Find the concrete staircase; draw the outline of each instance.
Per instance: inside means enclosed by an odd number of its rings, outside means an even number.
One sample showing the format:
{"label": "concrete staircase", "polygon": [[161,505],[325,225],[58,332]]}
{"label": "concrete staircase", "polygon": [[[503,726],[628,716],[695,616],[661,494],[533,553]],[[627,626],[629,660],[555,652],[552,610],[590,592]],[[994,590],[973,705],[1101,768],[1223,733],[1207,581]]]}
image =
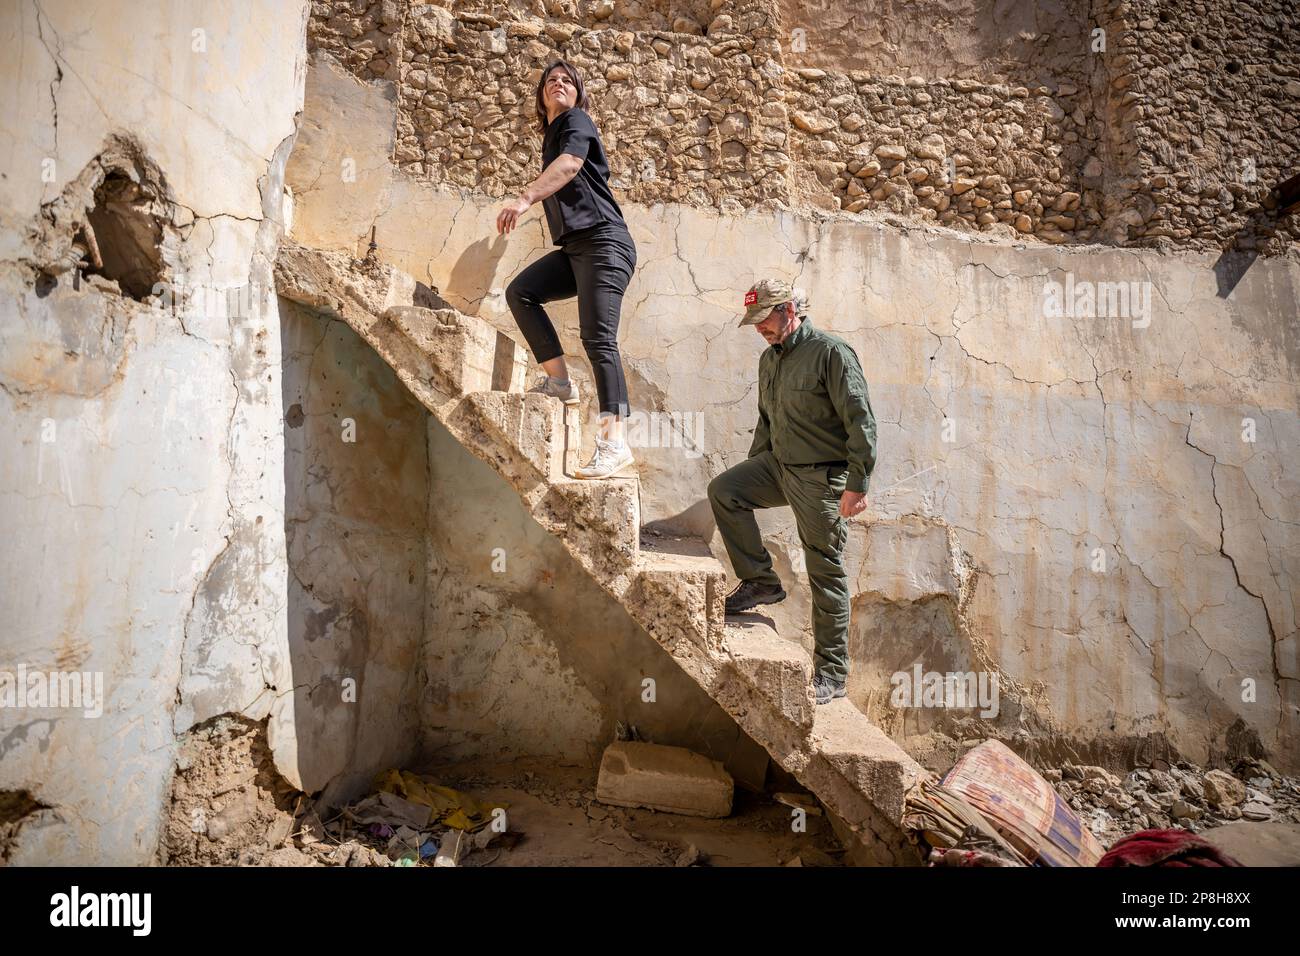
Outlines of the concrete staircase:
{"label": "concrete staircase", "polygon": [[348,323],[393,369],[411,393],[469,449],[511,483],[536,521],[563,542],[572,556],[746,731],[836,815],[839,829],[851,831],[851,859],[888,866],[921,862],[901,828],[905,797],[926,772],[845,698],[817,708],[811,692],[812,662],[800,644],[780,637],[769,628],[728,624],[724,619],[725,570],[703,547],[641,534],[637,478],[586,481],[569,477],[578,463],[579,412],[552,398],[523,392],[531,361],[524,348],[483,321],[451,309],[414,307],[415,282],[380,264],[356,264],[347,254],[310,249],[284,240],[275,267],[277,293],[283,297]]}

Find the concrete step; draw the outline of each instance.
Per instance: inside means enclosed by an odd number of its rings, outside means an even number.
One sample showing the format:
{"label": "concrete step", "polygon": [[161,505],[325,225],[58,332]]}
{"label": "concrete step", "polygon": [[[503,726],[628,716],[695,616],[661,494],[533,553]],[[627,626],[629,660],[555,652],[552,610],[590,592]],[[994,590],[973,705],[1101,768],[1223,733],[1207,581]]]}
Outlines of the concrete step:
{"label": "concrete step", "polygon": [[812,688],[813,668],[811,657],[798,642],[782,637],[766,624],[739,625],[727,624],[724,632],[725,648],[729,656],[728,669],[776,709],[780,716],[805,732],[813,728],[816,705]]}
{"label": "concrete step", "polygon": [[919,781],[924,771],[907,753],[864,715],[845,697],[816,707],[810,739],[813,750],[856,792],[864,795],[884,818],[896,823],[901,820],[907,791]]}
{"label": "concrete step", "polygon": [[383,318],[425,354],[439,373],[447,390],[459,394],[483,391],[523,392],[529,367],[528,352],[509,337],[484,322],[465,315],[453,309],[430,309],[414,306],[394,306],[385,311]]}
{"label": "concrete step", "polygon": [[622,600],[630,613],[658,642],[672,653],[677,642],[686,639],[710,656],[722,655],[723,616],[726,576],[720,564],[710,556],[650,550],[644,538],[636,566],[636,574]]}
{"label": "concrete step", "polygon": [[565,451],[561,404],[553,398],[536,393],[496,391],[476,391],[465,394],[462,400],[449,414],[451,426],[460,434],[462,428],[476,444],[475,450],[482,455],[499,454],[503,451],[512,451],[515,458],[528,463],[539,477],[551,481],[564,478]]}
{"label": "concrete step", "polygon": [[553,480],[536,500],[525,499],[535,517],[552,527],[564,540],[570,551],[605,587],[634,574],[639,553],[640,499],[639,479],[633,478],[586,480],[563,476]]}

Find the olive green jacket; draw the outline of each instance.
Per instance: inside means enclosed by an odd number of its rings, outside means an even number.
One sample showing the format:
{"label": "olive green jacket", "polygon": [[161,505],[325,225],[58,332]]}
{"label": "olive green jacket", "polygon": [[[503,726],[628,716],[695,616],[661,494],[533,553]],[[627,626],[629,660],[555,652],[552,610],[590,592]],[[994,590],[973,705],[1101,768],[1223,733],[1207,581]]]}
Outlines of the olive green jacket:
{"label": "olive green jacket", "polygon": [[876,461],[876,426],[863,373],[854,349],[843,339],[813,327],[806,317],[784,343],[771,346],[762,353],[759,368],[759,418],[748,458],[769,450],[782,464],[799,465],[842,460],[848,461],[846,490],[865,493]]}

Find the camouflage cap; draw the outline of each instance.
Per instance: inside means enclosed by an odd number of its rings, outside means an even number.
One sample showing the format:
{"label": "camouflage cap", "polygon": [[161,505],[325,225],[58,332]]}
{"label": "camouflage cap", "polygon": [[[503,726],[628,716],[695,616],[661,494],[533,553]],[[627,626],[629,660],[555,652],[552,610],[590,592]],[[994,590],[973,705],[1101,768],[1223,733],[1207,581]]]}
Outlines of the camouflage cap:
{"label": "camouflage cap", "polygon": [[772,308],[792,300],[794,296],[791,284],[781,279],[764,279],[755,284],[746,294],[744,300],[746,311],[739,325],[744,326],[761,322]]}

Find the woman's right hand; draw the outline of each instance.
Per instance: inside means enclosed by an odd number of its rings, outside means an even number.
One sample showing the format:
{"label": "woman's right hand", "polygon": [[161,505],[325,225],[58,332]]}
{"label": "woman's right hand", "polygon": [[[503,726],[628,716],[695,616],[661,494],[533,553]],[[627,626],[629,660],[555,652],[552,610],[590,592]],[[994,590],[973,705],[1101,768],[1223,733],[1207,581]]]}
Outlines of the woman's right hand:
{"label": "woman's right hand", "polygon": [[520,197],[507,204],[500,212],[497,219],[498,235],[509,233],[517,224],[519,217],[526,213],[532,204]]}

